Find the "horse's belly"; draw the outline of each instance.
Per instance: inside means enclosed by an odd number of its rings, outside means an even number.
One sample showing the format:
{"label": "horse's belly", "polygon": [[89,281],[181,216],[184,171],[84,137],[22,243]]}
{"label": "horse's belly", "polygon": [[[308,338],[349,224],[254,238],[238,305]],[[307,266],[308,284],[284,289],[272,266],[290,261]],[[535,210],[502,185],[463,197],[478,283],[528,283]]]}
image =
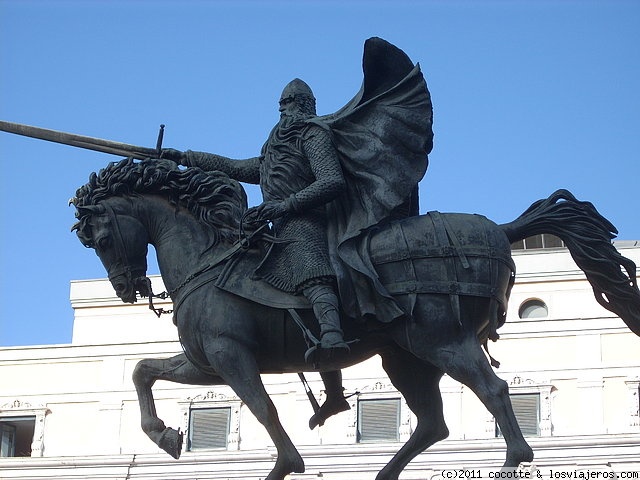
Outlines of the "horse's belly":
{"label": "horse's belly", "polygon": [[466,214],[440,214],[436,212],[395,222],[371,235],[369,249],[372,262],[381,282],[391,295],[420,294],[451,294],[493,297],[505,305],[512,273],[515,269],[510,253],[510,245],[506,236],[496,224],[482,216]]}

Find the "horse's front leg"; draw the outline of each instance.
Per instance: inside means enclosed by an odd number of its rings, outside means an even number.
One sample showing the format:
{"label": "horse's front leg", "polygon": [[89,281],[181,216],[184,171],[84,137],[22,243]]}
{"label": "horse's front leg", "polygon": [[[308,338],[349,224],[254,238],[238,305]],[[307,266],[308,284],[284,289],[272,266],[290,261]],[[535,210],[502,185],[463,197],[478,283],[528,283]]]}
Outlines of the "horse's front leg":
{"label": "horse's front leg", "polygon": [[305,469],[303,460],[281,424],[278,414],[274,405],[265,389],[254,354],[251,349],[238,340],[223,336],[218,337],[205,344],[205,352],[209,363],[247,406],[259,422],[264,426],[275,445],[278,454],[275,465],[265,480],[284,480],[286,476],[294,472],[302,473]]}
{"label": "horse's front leg", "polygon": [[136,366],[132,376],[138,398],[141,414],[141,425],[143,430],[153,442],[177,460],[182,452],[183,434],[170,427],[166,427],[164,423],[157,415],[152,390],[154,383],[158,380],[165,380],[178,383],[194,385],[208,385],[221,384],[220,377],[209,376],[201,372],[192,364],[188,360],[183,353],[167,359],[142,359]]}

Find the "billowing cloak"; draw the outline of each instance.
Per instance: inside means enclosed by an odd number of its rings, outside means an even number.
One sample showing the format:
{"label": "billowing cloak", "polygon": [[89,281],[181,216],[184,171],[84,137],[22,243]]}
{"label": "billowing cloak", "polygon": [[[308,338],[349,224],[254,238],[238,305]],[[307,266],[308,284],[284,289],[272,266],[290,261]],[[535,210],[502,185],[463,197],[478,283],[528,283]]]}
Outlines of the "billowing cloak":
{"label": "billowing cloak", "polygon": [[340,157],[347,188],[340,198],[328,205],[328,229],[330,257],[337,276],[342,305],[346,314],[354,318],[376,317],[379,321],[388,322],[405,314],[377,278],[368,256],[367,233],[374,227],[399,217],[417,214],[417,185],[424,175],[428,165],[428,156],[433,144],[432,119],[432,106],[429,92],[419,66],[414,64],[402,50],[379,38],[372,38],[365,41],[363,61],[364,81],[361,89],[347,105],[334,114],[310,120],[332,132],[334,143]]}

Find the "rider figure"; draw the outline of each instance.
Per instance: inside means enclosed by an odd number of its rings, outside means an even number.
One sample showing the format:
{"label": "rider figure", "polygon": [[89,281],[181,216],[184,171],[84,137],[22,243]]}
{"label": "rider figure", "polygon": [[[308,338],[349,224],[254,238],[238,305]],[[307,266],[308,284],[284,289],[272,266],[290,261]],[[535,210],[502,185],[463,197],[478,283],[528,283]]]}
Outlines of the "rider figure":
{"label": "rider figure", "polygon": [[309,86],[300,79],[294,79],[284,88],[279,102],[280,120],[272,130],[259,156],[243,160],[234,160],[215,154],[191,151],[181,152],[171,149],[164,149],[162,156],[176,161],[186,166],[197,166],[206,171],[218,170],[241,182],[259,184],[263,195],[263,203],[252,210],[256,220],[272,221],[275,235],[279,239],[292,241],[275,243],[256,271],[256,275],[280,290],[294,294],[303,294],[309,301],[320,327],[320,345],[307,350],[306,360],[317,360],[319,356],[325,358],[335,353],[349,351],[341,329],[335,273],[330,264],[328,249],[326,204],[336,199],[345,190],[345,179],[329,130],[310,120],[316,117],[315,99]]}

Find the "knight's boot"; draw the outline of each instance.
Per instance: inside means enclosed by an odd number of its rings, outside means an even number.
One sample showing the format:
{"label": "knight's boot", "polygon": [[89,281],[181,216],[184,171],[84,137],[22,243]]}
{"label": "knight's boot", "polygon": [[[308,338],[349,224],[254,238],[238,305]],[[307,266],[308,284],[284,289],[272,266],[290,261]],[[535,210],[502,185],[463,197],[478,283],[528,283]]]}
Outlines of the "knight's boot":
{"label": "knight's boot", "polygon": [[[330,356],[334,353],[348,353],[350,350],[343,336],[343,332],[340,327],[340,320],[338,304],[338,299],[332,288],[328,286],[321,285],[305,289],[305,294],[312,304],[313,310],[320,326],[320,349],[324,351],[322,357]],[[317,347],[313,347],[305,355],[307,359],[313,354]]]}
{"label": "knight's boot", "polygon": [[309,420],[309,427],[312,431],[316,426],[322,426],[328,418],[341,412],[349,410],[350,406],[347,400],[344,396],[344,389],[342,383],[342,375],[340,370],[319,372],[325,386],[326,398],[324,402]]}
{"label": "knight's boot", "polygon": [[330,313],[325,313],[319,321],[321,329],[321,347],[324,349],[342,349],[348,352],[349,348],[343,337],[343,332],[340,327],[340,321],[339,316],[335,310]]}

